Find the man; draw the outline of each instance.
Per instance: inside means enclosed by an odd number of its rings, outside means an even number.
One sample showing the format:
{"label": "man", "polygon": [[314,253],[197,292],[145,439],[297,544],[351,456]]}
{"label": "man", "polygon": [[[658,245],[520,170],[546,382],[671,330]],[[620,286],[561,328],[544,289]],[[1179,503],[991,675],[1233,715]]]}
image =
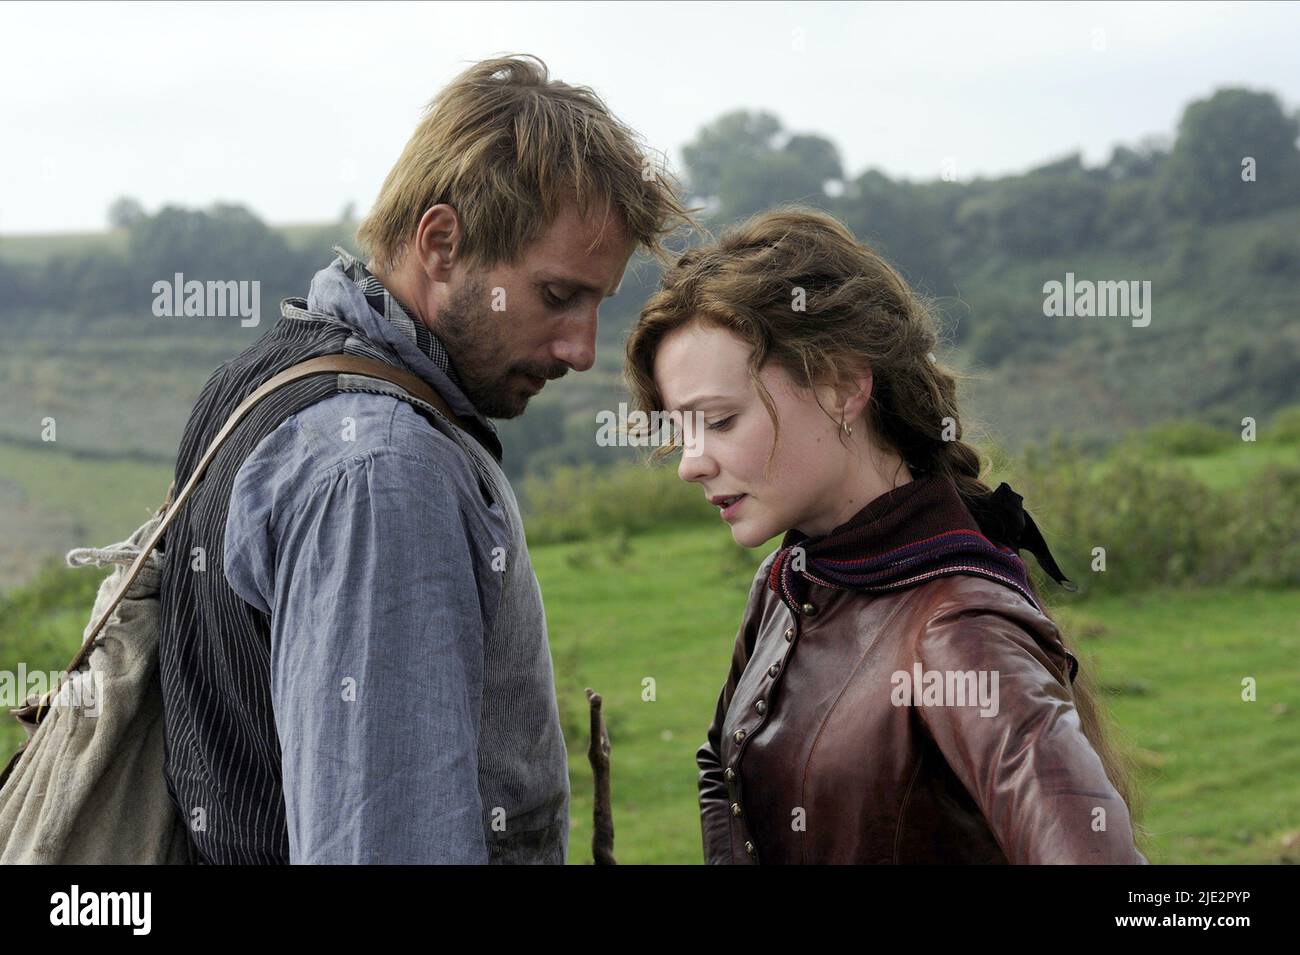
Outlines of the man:
{"label": "man", "polygon": [[315,356],[344,353],[382,361],[418,375],[450,406],[456,425],[398,386],[346,373],[304,377],[263,401],[229,439],[167,537],[159,666],[165,704],[168,787],[204,863],[563,863],[567,852],[569,784],[543,609],[513,492],[500,466],[502,448],[489,419],[517,417],[547,381],[593,365],[598,307],[617,287],[638,246],[663,259],[662,237],[690,218],[666,177],[652,175],[634,137],[591,91],[554,81],[536,58],[506,57],[476,63],[437,96],[391,172],[357,237],[372,257],[366,266],[345,251],[313,279],[307,299],[286,299],[279,323],[207,381],[184,431],[175,476],[181,487],[223,422],[244,397],[281,370]]}

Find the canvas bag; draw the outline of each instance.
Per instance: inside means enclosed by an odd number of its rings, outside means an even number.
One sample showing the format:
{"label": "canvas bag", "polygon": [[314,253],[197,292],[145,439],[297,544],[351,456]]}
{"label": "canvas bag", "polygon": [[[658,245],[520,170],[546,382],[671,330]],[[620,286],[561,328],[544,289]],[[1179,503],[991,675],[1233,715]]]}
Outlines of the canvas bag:
{"label": "canvas bag", "polygon": [[442,397],[417,376],[382,362],[348,355],[325,355],[294,365],[272,377],[241,402],[208,447],[180,494],[173,501],[174,480],[160,509],[125,541],[105,548],[78,548],[66,555],[70,566],[114,566],[99,588],[82,647],[67,668],[59,686],[11,711],[30,736],[0,774],[0,864],[25,863],[52,864],[181,864],[198,862],[184,819],[172,803],[165,782],[163,701],[158,671],[161,607],[158,594],[166,555],[155,549],[231,432],[257,403],[280,387],[312,374],[345,373],[386,380],[437,409],[448,420],[461,424]]}

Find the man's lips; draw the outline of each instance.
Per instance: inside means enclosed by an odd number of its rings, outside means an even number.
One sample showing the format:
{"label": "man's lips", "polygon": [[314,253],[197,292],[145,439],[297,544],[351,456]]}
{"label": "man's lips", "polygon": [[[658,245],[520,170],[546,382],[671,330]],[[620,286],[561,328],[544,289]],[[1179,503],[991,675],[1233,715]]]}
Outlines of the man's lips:
{"label": "man's lips", "polygon": [[538,375],[523,371],[517,372],[518,376],[524,379],[537,390],[541,390],[549,381],[557,380],[563,377],[567,374],[568,369],[562,366],[545,372],[541,375]]}

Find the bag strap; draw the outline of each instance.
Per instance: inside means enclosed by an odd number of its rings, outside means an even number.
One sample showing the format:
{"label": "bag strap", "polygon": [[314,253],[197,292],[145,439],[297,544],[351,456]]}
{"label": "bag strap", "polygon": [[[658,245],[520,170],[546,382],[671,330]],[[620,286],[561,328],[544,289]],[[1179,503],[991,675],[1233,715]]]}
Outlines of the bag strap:
{"label": "bag strap", "polygon": [[[443,398],[426,382],[412,373],[380,361],[351,355],[332,354],[313,358],[291,366],[271,377],[239,403],[210,444],[179,493],[173,501],[174,479],[169,487],[162,507],[163,519],[144,543],[112,601],[93,623],[76,655],[65,670],[65,675],[76,672],[88,659],[97,636],[138,576],[150,555],[173,522],[223,445],[241,422],[263,399],[284,386],[313,375],[328,373],[351,374],[388,381],[430,405],[463,430],[469,430]],[[35,713],[38,722],[48,701],[62,686],[63,679],[45,695]]]}

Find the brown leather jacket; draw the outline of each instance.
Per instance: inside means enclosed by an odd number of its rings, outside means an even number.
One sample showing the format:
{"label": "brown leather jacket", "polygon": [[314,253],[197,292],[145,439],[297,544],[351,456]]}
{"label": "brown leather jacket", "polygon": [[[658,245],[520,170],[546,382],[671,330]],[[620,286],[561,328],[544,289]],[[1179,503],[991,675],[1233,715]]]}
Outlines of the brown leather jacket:
{"label": "brown leather jacket", "polygon": [[[1147,863],[1134,844],[1129,813],[1080,727],[1059,632],[1051,621],[1015,591],[994,581],[970,575],[942,576],[906,590],[874,594],[811,585],[801,612],[795,613],[765,584],[773,553],[756,574],[707,741],[697,753],[704,856],[711,863]],[[984,672],[987,705],[936,705],[930,673]],[[920,687],[910,705],[902,692],[920,676]]]}

